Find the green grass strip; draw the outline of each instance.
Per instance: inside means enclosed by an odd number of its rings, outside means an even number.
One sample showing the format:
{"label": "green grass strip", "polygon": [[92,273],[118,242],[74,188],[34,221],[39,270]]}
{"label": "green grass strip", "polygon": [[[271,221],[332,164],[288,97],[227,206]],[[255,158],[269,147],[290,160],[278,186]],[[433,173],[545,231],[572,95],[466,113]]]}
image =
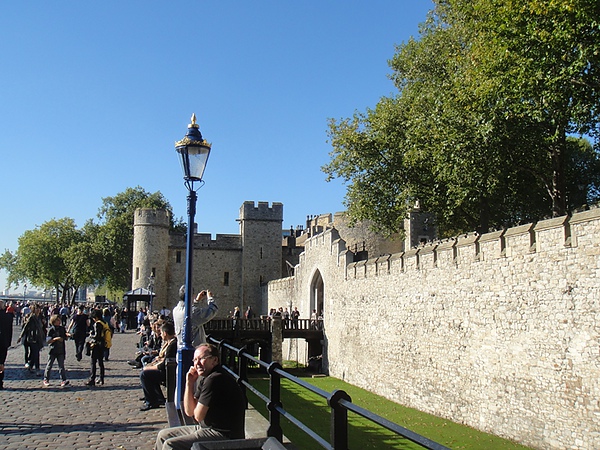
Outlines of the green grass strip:
{"label": "green grass strip", "polygon": [[[355,404],[432,440],[453,449],[485,450],[524,449],[529,448],[496,436],[413,409],[408,408],[332,377],[304,378],[304,381],[328,392],[340,389],[349,394]],[[284,409],[329,442],[331,414],[326,400],[287,380],[282,380],[282,402]],[[349,449],[399,449],[403,450],[422,449],[419,445],[398,436],[390,431],[371,422],[352,412],[348,414],[349,426]],[[323,448],[295,426],[283,418],[281,422],[284,434],[298,448],[304,450],[318,450]],[[249,381],[261,392],[268,396],[269,388],[269,380],[262,378],[253,378]],[[249,401],[263,416],[269,418],[265,404],[254,395],[249,392]]]}

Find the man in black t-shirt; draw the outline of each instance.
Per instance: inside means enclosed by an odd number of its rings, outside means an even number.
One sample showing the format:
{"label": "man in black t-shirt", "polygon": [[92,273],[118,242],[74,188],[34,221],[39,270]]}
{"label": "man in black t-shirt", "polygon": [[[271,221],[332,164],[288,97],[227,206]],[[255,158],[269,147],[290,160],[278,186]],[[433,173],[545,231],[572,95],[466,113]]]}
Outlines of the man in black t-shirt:
{"label": "man in black t-shirt", "polygon": [[76,361],[81,361],[85,344],[85,340],[88,334],[88,330],[90,326],[90,320],[87,314],[85,314],[83,305],[79,305],[67,328],[67,332],[71,334],[75,344]]}
{"label": "man in black t-shirt", "polygon": [[230,439],[244,439],[245,399],[243,393],[236,382],[223,368],[219,362],[219,353],[217,347],[210,344],[201,344],[195,350],[193,364],[186,376],[186,384],[182,406],[186,415],[194,418],[199,425],[184,426],[169,428],[160,431],[157,437],[155,449],[160,450],[174,449],[181,450],[189,450],[195,442]]}

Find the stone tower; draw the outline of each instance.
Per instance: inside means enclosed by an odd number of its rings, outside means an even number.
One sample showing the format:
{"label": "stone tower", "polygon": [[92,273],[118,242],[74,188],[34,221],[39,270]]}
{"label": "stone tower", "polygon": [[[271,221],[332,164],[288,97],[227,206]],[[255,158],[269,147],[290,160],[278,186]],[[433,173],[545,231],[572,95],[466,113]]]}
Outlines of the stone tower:
{"label": "stone tower", "polygon": [[433,213],[425,212],[421,210],[419,202],[416,202],[414,206],[409,213],[408,216],[404,221],[405,241],[405,251],[437,238],[437,231],[434,222],[435,217]]}
{"label": "stone tower", "polygon": [[135,211],[134,222],[133,262],[132,279],[132,289],[141,288],[148,288],[150,282],[149,277],[154,276],[154,309],[160,309],[163,304],[167,305],[167,280],[169,241],[169,229],[170,221],[169,214],[166,210],[158,209],[142,208]]}
{"label": "stone tower", "polygon": [[245,201],[241,208],[239,217],[242,246],[242,312],[249,304],[256,311],[265,310],[266,306],[255,304],[261,297],[261,288],[269,281],[281,278],[282,252],[282,236],[283,204],[274,202],[270,208],[268,202],[258,202],[258,207],[251,201]]}

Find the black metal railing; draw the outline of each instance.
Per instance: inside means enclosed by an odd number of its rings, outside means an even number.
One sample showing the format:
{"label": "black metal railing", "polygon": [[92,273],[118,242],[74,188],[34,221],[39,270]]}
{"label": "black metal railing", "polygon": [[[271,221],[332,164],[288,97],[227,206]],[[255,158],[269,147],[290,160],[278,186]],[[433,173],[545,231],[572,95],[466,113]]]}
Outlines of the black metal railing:
{"label": "black metal railing", "polygon": [[[210,333],[210,331],[239,330],[250,330],[271,331],[271,319],[267,317],[263,318],[241,319],[225,318],[227,319],[213,319],[204,325],[205,331]],[[288,319],[282,319],[282,328],[285,330],[323,330],[323,319],[300,319],[296,320]]]}
{"label": "black metal railing", "polygon": [[[314,386],[286,372],[278,362],[266,363],[246,352],[244,347],[238,348],[231,345],[224,340],[218,340],[209,336],[208,340],[218,346],[221,352],[221,358],[222,362],[237,360],[237,368],[232,368],[223,363],[224,367],[237,381],[243,388],[249,390],[265,402],[269,415],[269,425],[266,436],[273,437],[282,443],[283,433],[281,426],[281,417],[285,418],[309,436],[325,449],[340,450],[348,450],[348,411],[355,413],[372,422],[387,429],[400,436],[430,450],[449,450],[448,448],[409,430],[357,405],[353,404],[349,395],[344,390],[336,390],[330,393]],[[285,379],[302,387],[325,399],[331,411],[330,443],[283,408],[281,400],[281,379]],[[248,363],[259,365],[267,371],[270,381],[269,396],[265,395],[254,387],[248,380],[247,371]]]}

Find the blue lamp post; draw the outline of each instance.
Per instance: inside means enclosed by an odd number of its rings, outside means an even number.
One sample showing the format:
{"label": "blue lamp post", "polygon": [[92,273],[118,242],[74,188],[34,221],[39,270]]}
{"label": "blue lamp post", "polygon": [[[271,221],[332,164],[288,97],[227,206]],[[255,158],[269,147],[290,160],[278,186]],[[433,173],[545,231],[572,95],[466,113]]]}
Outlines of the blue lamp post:
{"label": "blue lamp post", "polygon": [[[185,138],[175,143],[175,148],[180,157],[184,178],[184,183],[188,191],[187,201],[188,217],[186,251],[186,264],[184,310],[184,319],[182,327],[182,342],[179,342],[177,359],[178,367],[177,388],[178,396],[177,400],[178,406],[183,397],[187,372],[192,362],[194,350],[192,343],[192,325],[191,320],[193,289],[193,261],[194,219],[196,211],[197,191],[204,183],[202,179],[211,148],[211,144],[204,140],[196,123],[196,117],[193,113]],[[197,188],[193,184],[197,182]]]}

